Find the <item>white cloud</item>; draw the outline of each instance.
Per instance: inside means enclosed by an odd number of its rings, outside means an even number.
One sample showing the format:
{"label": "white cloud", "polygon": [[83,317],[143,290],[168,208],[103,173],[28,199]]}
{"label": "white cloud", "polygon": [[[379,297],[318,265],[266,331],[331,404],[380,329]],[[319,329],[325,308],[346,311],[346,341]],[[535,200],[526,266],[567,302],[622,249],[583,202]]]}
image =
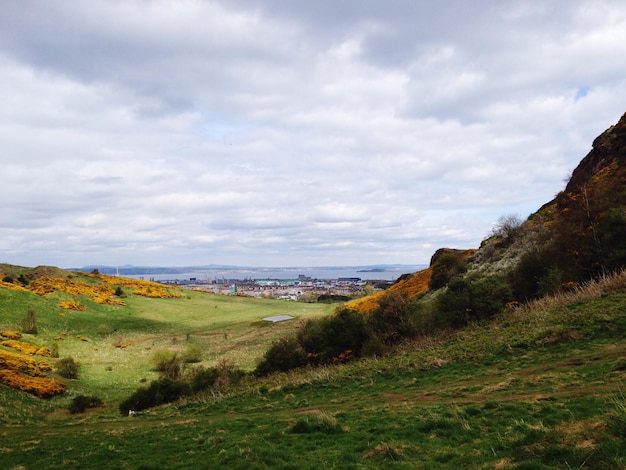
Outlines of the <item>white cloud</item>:
{"label": "white cloud", "polygon": [[555,195],[595,137],[625,112],[626,84],[619,58],[626,54],[626,7],[619,1],[503,2],[490,6],[473,2],[454,2],[454,8],[434,2],[295,2],[275,0],[264,2],[181,1],[65,2],[26,1],[9,4],[0,19],[0,138],[3,143],[0,249],[5,261],[28,265],[137,264],[226,264],[307,265],[427,262],[436,247],[476,247],[500,215],[517,212],[525,216]]}

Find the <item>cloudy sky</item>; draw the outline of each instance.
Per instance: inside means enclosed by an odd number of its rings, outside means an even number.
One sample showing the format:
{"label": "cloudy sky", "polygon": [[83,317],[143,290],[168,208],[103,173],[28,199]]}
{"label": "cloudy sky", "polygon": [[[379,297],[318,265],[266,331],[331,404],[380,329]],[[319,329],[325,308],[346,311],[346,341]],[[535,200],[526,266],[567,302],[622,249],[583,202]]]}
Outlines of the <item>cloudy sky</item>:
{"label": "cloudy sky", "polygon": [[597,135],[616,122],[626,110],[626,4],[621,0],[332,0],[301,1],[287,0],[4,0],[0,6],[0,262],[32,266],[47,264],[70,267],[92,264],[178,265],[224,264],[270,266],[358,265],[382,263],[426,264],[438,247],[476,248],[502,214],[527,216],[558,193]]}

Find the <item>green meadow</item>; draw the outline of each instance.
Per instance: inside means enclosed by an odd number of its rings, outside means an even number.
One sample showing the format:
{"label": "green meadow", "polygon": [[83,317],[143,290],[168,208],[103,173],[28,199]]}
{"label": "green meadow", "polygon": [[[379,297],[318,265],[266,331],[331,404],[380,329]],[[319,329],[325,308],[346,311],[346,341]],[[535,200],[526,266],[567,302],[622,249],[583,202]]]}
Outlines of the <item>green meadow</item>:
{"label": "green meadow", "polygon": [[[393,356],[355,361],[340,365],[308,368],[261,378],[246,376],[242,381],[219,391],[206,392],[130,416],[120,416],[118,404],[138,387],[158,377],[149,360],[155,350],[184,351],[189,344],[200,345],[206,366],[229,360],[250,371],[271,341],[294,330],[302,320],[332,314],[333,306],[212,295],[185,291],[179,299],[150,299],[126,295],[127,308],[91,304],[84,298],[84,312],[65,311],[57,307],[64,294],[55,293],[45,298],[0,288],[0,327],[10,329],[29,308],[37,312],[38,335],[23,335],[23,340],[46,346],[57,341],[60,357],[71,356],[83,364],[78,380],[64,380],[69,391],[46,401],[5,387],[1,387],[0,463],[7,469],[75,468],[132,469],[239,468],[243,469],[396,468],[402,469],[465,468],[488,469],[625,469],[626,461],[626,275],[621,275],[574,292],[508,311],[487,322],[474,324],[458,332],[445,332],[406,343]],[[99,396],[104,405],[73,416],[66,409],[72,398],[80,394]],[[296,320],[273,324],[261,321],[262,316],[292,314]]]}
{"label": "green meadow", "polygon": [[[65,310],[59,307],[59,303],[72,297],[62,292],[54,292],[43,297],[29,293],[0,288],[0,330],[19,330],[19,323],[29,309],[36,313],[38,333],[34,335],[25,334],[21,340],[40,346],[57,347],[59,357],[74,357],[81,365],[80,380],[68,383],[68,396],[87,393],[98,396],[107,402],[119,401],[136,389],[138,384],[158,378],[151,359],[155,351],[166,350],[182,354],[192,345],[203,352],[197,365],[211,366],[227,361],[246,371],[251,371],[272,341],[294,330],[304,320],[327,315],[333,310],[333,305],[302,303],[277,300],[218,295],[188,290],[181,290],[182,297],[161,299],[141,297],[128,292],[122,300],[126,303],[125,307],[96,304],[83,295],[79,300],[85,307],[84,311]],[[289,315],[296,318],[284,322],[272,323],[261,319],[272,315]],[[10,406],[5,415],[5,420],[13,413]]]}

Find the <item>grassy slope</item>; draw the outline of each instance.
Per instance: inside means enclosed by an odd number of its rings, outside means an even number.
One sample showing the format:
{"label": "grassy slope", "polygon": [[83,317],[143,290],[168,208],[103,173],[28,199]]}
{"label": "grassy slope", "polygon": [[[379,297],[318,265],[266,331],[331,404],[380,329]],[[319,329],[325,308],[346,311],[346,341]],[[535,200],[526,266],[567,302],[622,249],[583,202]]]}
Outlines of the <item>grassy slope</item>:
{"label": "grassy slope", "polygon": [[[404,354],[383,360],[372,360],[252,380],[225,397],[203,397],[149,411],[137,417],[115,417],[115,403],[75,418],[55,409],[54,403],[27,398],[22,403],[42,403],[47,412],[43,421],[31,418],[36,405],[24,405],[24,417],[33,424],[8,426],[1,431],[0,459],[6,468],[38,464],[37,468],[393,468],[626,468],[626,399],[622,393],[626,371],[626,275],[586,290],[505,314],[486,325],[476,325],[462,332],[409,344]],[[160,327],[174,335],[176,322]],[[234,299],[221,299],[218,309]]]}
{"label": "grassy slope", "polygon": [[391,292],[398,291],[404,291],[408,293],[410,299],[412,299],[428,291],[433,268],[429,267],[421,271],[412,274],[390,286],[387,290],[378,292],[372,295],[357,299],[347,303],[346,306],[353,310],[368,314],[373,312],[379,305],[380,300]]}
{"label": "grassy slope", "polygon": [[[181,298],[160,299],[148,298],[133,295],[127,289],[126,307],[95,304],[85,296],[79,296],[80,302],[87,308],[83,311],[68,311],[59,307],[59,302],[73,298],[66,293],[54,292],[43,297],[27,292],[20,292],[0,287],[0,330],[19,330],[20,321],[30,309],[36,312],[38,335],[24,335],[22,341],[49,347],[57,343],[60,357],[72,356],[82,364],[80,381],[65,381],[69,391],[62,397],[43,403],[22,393],[15,392],[0,384],[0,422],[32,422],[38,419],[37,407],[48,410],[65,405],[76,394],[94,394],[109,402],[118,402],[134,391],[143,379],[148,380],[156,379],[157,373],[151,370],[150,358],[156,349],[168,349],[182,352],[191,344],[200,345],[204,353],[202,365],[211,366],[221,360],[229,360],[245,370],[253,369],[271,341],[295,329],[302,320],[329,314],[334,306],[326,304],[309,304],[265,299],[259,300],[242,297],[229,297],[183,290]],[[264,316],[288,314],[297,319],[274,324],[261,320]],[[74,281],[91,282],[96,281],[79,277]]]}

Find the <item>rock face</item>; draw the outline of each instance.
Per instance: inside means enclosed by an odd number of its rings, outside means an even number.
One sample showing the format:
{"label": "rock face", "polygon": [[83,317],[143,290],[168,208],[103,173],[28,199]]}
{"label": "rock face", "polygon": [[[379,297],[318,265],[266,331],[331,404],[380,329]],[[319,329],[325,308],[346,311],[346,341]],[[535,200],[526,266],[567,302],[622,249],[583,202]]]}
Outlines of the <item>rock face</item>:
{"label": "rock face", "polygon": [[566,193],[575,192],[590,181],[592,177],[611,164],[616,163],[620,166],[626,165],[626,112],[621,118],[618,123],[608,129],[594,140],[592,149],[589,153],[580,163],[574,171],[565,189]]}
{"label": "rock face", "polygon": [[[626,198],[626,114],[617,122],[594,140],[592,149],[581,161],[574,171],[564,190],[525,221],[516,233],[515,239],[508,241],[497,235],[484,240],[480,248],[470,261],[469,271],[493,274],[504,273],[514,268],[526,254],[534,251],[554,266],[559,266],[568,280],[575,282],[591,277],[605,271],[619,269],[626,265]],[[548,257],[547,248],[552,250]]]}

